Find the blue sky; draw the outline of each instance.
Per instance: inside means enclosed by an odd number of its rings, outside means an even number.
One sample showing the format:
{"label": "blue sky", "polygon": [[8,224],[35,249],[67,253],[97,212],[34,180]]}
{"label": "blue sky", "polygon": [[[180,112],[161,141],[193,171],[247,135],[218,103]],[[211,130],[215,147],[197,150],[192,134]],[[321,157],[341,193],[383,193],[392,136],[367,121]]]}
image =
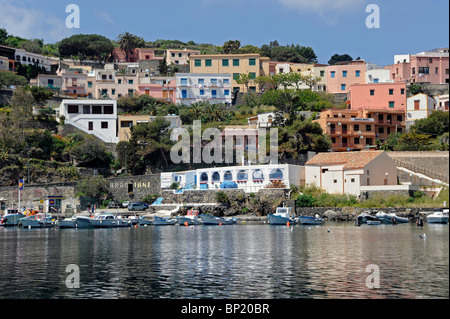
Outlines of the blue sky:
{"label": "blue sky", "polygon": [[[383,65],[393,64],[394,54],[417,53],[422,51],[449,46],[449,2],[445,0],[398,0],[394,1],[382,0],[168,0],[129,0],[125,1],[105,0],[21,0],[17,1],[0,0],[0,27],[6,28],[9,33],[27,38],[42,38],[47,43],[53,43],[76,33],[94,33],[103,35],[111,39],[116,39],[119,34],[126,31],[141,36],[147,41],[159,39],[180,40],[184,42],[192,40],[198,43],[209,43],[221,45],[228,40],[240,40],[243,45],[251,44],[258,47],[276,40],[282,45],[293,43],[312,47],[318,56],[319,63],[327,63],[333,54],[349,54],[354,58],[361,57],[367,61]],[[79,6],[81,15],[81,29],[66,29],[65,20],[68,15],[65,11],[66,6],[73,3]],[[366,8],[370,4],[379,5],[381,25],[379,29],[367,29],[365,22],[367,17]]]}

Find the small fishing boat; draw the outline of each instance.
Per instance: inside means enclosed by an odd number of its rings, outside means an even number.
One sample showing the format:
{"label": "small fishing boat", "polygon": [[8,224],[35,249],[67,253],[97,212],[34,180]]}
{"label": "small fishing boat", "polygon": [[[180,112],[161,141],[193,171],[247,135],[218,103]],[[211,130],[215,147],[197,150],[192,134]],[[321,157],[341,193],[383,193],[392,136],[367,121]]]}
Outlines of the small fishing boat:
{"label": "small fishing boat", "polygon": [[177,220],[170,217],[161,217],[155,216],[153,221],[153,225],[156,226],[166,226],[175,225],[177,221]]}
{"label": "small fishing boat", "polygon": [[291,207],[278,207],[275,214],[272,214],[268,215],[269,224],[272,225],[287,225],[288,223],[293,224],[295,224],[295,214],[292,213],[293,208]]}
{"label": "small fishing boat", "polygon": [[30,216],[20,219],[18,226],[18,227],[29,228],[52,228],[56,226],[56,222],[50,214],[42,213],[43,214],[38,214]]}
{"label": "small fishing boat", "polygon": [[20,219],[24,218],[27,216],[24,214],[17,211],[19,210],[9,209],[3,217],[0,217],[0,227],[14,227],[18,226]]}
{"label": "small fishing boat", "polygon": [[77,221],[78,228],[86,229],[93,228],[114,228],[131,227],[131,221],[127,219],[122,218],[116,214],[106,212],[98,214],[93,217],[87,216],[89,217],[83,216],[77,216],[76,223]]}
{"label": "small fishing boat", "polygon": [[201,214],[199,217],[200,217],[204,225],[233,225],[237,223],[237,219],[235,218],[231,218],[219,217],[208,215]]}
{"label": "small fishing boat", "polygon": [[445,210],[436,210],[431,214],[430,214],[426,217],[427,223],[438,223],[443,224],[448,223],[449,215],[449,210],[447,209]]}
{"label": "small fishing boat", "polygon": [[197,210],[191,210],[186,213],[188,214],[184,216],[180,216],[176,217],[177,223],[180,225],[197,225],[201,224],[202,221],[201,220],[199,217],[199,211]]}
{"label": "small fishing boat", "polygon": [[67,218],[63,220],[60,220],[56,222],[57,226],[61,229],[74,229],[78,228],[77,220],[77,216],[74,215],[72,218]]}
{"label": "small fishing boat", "polygon": [[394,224],[405,223],[409,223],[409,219],[407,218],[397,216],[394,212],[389,213],[379,212],[376,215],[377,219],[383,223],[388,224]]}
{"label": "small fishing boat", "polygon": [[357,218],[355,222],[356,227],[357,226],[361,226],[363,224],[368,224],[368,222],[371,222],[378,221],[377,217],[373,216],[368,212],[362,212]]}
{"label": "small fishing boat", "polygon": [[325,220],[319,216],[311,217],[305,216],[301,216],[300,218],[299,216],[298,222],[302,225],[323,225],[325,222]]}

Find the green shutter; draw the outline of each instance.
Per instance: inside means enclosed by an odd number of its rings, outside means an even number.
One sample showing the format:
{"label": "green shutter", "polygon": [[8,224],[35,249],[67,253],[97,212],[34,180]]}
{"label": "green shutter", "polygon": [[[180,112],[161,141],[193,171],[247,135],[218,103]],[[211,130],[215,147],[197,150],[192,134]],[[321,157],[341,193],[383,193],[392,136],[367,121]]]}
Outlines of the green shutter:
{"label": "green shutter", "polygon": [[212,65],[212,60],[211,59],[207,59],[206,61],[205,59],[205,66],[207,67],[211,67]]}
{"label": "green shutter", "polygon": [[228,67],[229,65],[229,60],[227,59],[223,59],[222,62],[222,66],[224,67]]}
{"label": "green shutter", "polygon": [[195,67],[201,67],[201,60],[195,60]]}

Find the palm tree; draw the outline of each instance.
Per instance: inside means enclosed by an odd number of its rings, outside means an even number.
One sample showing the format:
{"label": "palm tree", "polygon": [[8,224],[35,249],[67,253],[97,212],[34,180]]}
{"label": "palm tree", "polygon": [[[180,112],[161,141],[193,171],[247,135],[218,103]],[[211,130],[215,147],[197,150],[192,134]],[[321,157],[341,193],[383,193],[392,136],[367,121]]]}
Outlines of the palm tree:
{"label": "palm tree", "polygon": [[144,44],[144,40],[141,38],[128,32],[119,35],[118,38],[118,43],[120,47],[126,54],[126,61],[129,62],[129,54],[133,52],[135,49]]}

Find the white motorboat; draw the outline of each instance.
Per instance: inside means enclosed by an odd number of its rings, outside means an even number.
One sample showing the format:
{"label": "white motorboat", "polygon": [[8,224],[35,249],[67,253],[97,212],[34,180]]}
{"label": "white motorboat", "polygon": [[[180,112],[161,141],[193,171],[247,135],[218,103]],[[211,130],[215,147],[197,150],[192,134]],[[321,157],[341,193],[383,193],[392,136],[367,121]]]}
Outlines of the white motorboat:
{"label": "white motorboat", "polygon": [[77,221],[78,228],[114,228],[131,227],[131,221],[127,219],[122,218],[116,214],[110,213],[101,213],[91,217],[81,216],[77,216],[76,223]]}
{"label": "white motorboat", "polygon": [[231,218],[219,217],[210,215],[206,215],[202,214],[198,217],[200,217],[203,223],[203,225],[220,225],[218,226],[227,225],[233,225],[237,223],[237,219],[235,218]]}
{"label": "white motorboat", "polygon": [[431,214],[430,214],[426,217],[427,223],[438,223],[443,224],[448,223],[449,217],[449,210],[447,209],[443,209],[445,210],[436,210]]}
{"label": "white motorboat", "polygon": [[408,223],[410,222],[408,218],[400,217],[398,216],[394,213],[393,212],[389,213],[382,212],[378,212],[376,215],[377,219],[383,223],[387,224],[391,224]]}
{"label": "white motorboat", "polygon": [[293,224],[295,224],[295,215],[296,214],[292,213],[293,209],[292,207],[278,207],[275,214],[272,214],[268,215],[269,224],[272,225],[287,225],[288,223]]}
{"label": "white motorboat", "polygon": [[30,216],[20,219],[18,226],[20,227],[27,228],[52,228],[56,226],[56,222],[50,214],[46,214],[44,213],[42,214],[38,214]]}
{"label": "white motorboat", "polygon": [[201,224],[201,220],[199,217],[199,211],[197,210],[191,210],[186,213],[188,214],[184,216],[180,216],[176,217],[177,223],[180,225],[197,225]]}
{"label": "white motorboat", "polygon": [[56,222],[57,226],[61,229],[73,229],[78,228],[77,220],[77,216],[74,215],[72,218],[67,218],[63,220],[60,220]]}
{"label": "white motorboat", "polygon": [[370,222],[374,222],[378,221],[377,217],[373,216],[368,212],[362,212],[357,218],[355,222],[356,227],[357,226],[361,226],[363,224],[367,224]]}
{"label": "white motorboat", "polygon": [[0,227],[14,227],[18,226],[20,219],[24,218],[27,216],[24,214],[17,211],[19,210],[9,209],[4,216],[0,217]]}

